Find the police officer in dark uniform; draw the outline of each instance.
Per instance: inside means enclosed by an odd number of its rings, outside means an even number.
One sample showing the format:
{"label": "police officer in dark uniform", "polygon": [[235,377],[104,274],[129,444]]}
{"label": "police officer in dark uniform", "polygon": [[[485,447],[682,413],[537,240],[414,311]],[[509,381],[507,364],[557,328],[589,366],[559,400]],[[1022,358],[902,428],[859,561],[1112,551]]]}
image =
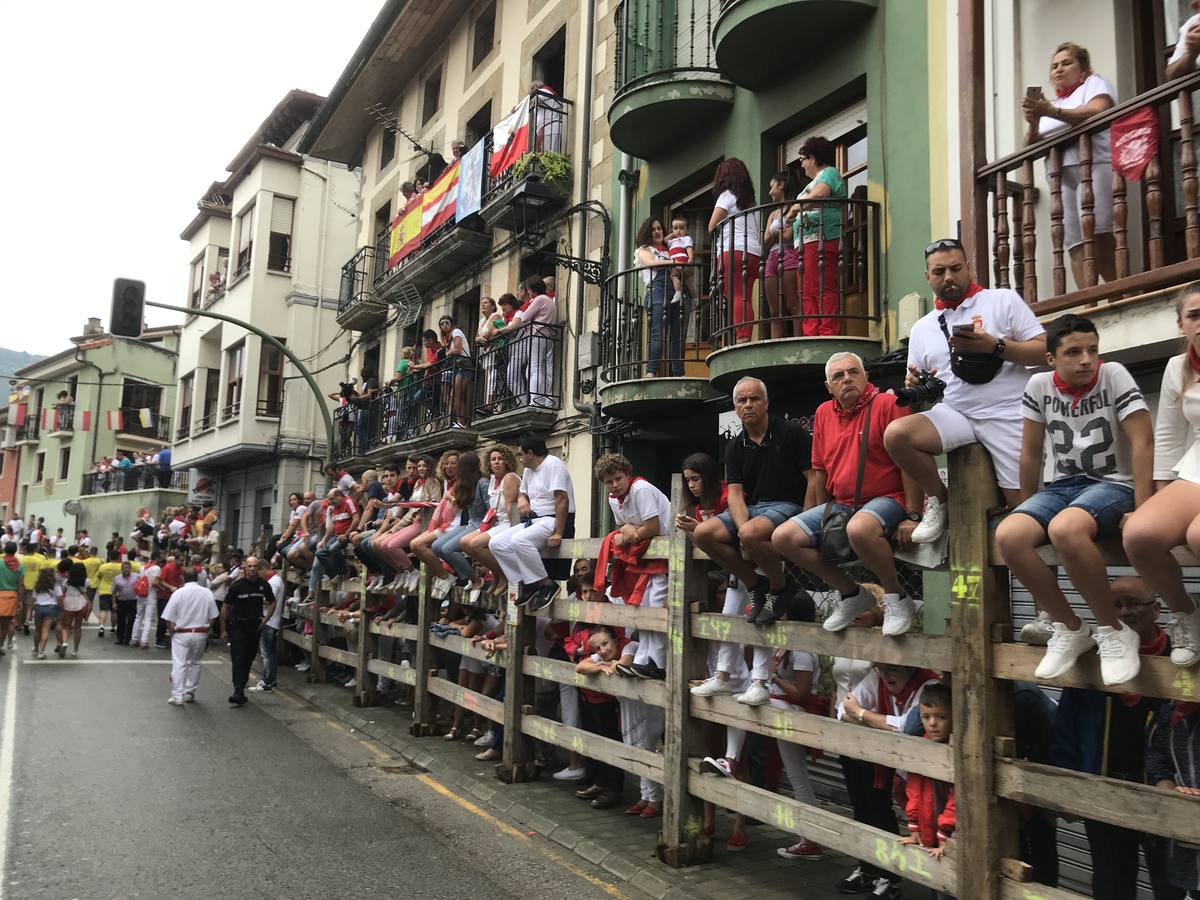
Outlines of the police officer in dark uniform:
{"label": "police officer in dark uniform", "polygon": [[259,559],[250,555],[243,561],[239,578],[230,585],[222,604],[220,617],[221,637],[229,642],[232,663],[234,694],[227,699],[239,707],[247,702],[245,691],[252,663],[258,648],[260,631],[265,621],[264,611],[269,601],[274,601],[274,596],[269,584],[259,575]]}

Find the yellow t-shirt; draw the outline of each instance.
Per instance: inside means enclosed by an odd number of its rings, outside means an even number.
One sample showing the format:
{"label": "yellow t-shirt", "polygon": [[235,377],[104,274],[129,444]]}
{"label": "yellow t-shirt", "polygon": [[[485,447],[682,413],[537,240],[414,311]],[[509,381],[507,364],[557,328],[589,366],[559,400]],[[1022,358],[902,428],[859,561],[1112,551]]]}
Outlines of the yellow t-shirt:
{"label": "yellow t-shirt", "polygon": [[19,555],[17,558],[24,567],[23,583],[26,590],[30,592],[34,589],[40,569],[57,564],[40,553],[26,555]]}
{"label": "yellow t-shirt", "polygon": [[[96,574],[98,584],[97,595],[111,595],[113,591],[113,579],[120,574],[122,563],[118,562],[104,562],[98,568]],[[131,561],[132,573],[140,573],[142,567],[139,562]]]}
{"label": "yellow t-shirt", "polygon": [[102,564],[102,560],[97,556],[91,556],[81,561],[85,568],[87,573],[87,585],[94,588],[97,586],[96,573]]}

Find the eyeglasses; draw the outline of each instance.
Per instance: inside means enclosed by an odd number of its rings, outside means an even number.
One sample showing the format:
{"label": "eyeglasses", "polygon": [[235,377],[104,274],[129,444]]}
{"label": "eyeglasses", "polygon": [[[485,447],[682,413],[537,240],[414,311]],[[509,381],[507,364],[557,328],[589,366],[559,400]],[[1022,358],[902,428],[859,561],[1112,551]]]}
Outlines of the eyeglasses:
{"label": "eyeglasses", "polygon": [[946,250],[960,250],[964,249],[962,243],[958,239],[950,238],[936,240],[926,247],[924,253],[926,257],[936,252]]}

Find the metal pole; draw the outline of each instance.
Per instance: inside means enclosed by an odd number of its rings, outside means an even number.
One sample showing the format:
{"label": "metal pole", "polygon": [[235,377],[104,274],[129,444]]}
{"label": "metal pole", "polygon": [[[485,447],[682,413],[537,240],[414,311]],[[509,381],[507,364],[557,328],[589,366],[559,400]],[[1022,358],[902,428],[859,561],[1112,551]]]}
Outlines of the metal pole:
{"label": "metal pole", "polygon": [[[332,418],[326,404],[326,400],[312,374],[306,367],[282,342],[256,326],[235,317],[206,310],[195,309],[149,301],[145,301],[146,306],[226,321],[251,331],[280,351],[298,370],[304,377],[317,400],[317,407],[320,411],[325,424],[327,439],[327,459],[331,461],[334,448],[334,427]],[[327,474],[326,479],[327,487],[331,484],[331,480]]]}

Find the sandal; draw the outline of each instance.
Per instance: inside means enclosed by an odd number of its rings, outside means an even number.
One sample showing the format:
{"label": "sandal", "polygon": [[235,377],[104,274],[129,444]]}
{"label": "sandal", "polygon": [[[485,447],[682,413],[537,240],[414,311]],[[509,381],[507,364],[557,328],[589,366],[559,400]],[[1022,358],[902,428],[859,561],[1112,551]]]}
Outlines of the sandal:
{"label": "sandal", "polygon": [[449,742],[458,740],[460,737],[459,728],[455,727],[451,727],[449,731],[443,736],[443,740]]}
{"label": "sandal", "polygon": [[465,741],[472,742],[481,737],[481,733],[478,728],[472,728],[467,733],[464,738]]}

